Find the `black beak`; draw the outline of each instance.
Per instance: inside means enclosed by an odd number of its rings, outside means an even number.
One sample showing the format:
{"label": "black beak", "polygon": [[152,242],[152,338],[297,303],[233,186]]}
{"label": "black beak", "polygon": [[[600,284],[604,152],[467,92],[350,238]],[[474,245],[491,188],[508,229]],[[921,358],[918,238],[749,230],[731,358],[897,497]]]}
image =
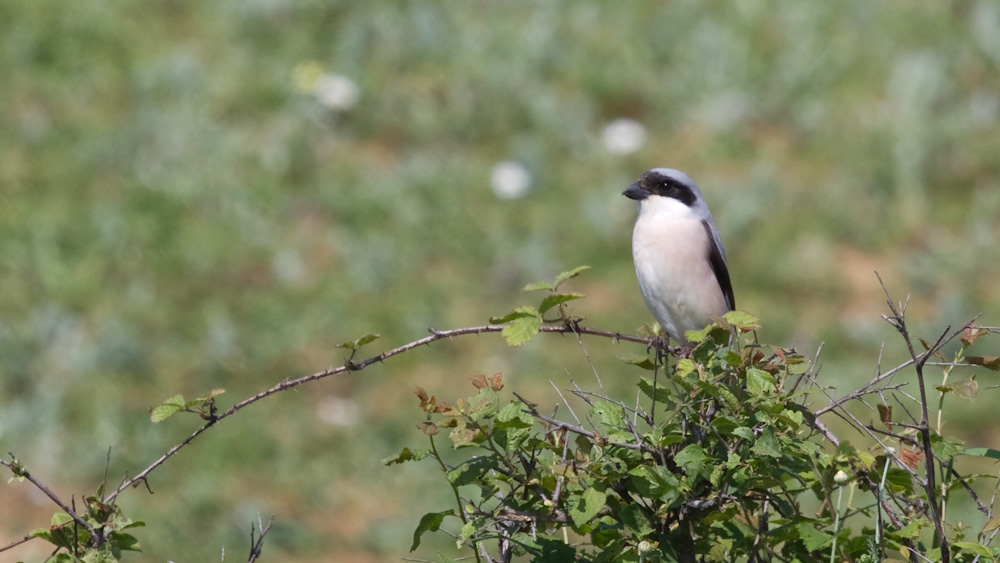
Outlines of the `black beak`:
{"label": "black beak", "polygon": [[625,190],[622,195],[634,200],[642,200],[651,195],[649,191],[639,185],[639,183],[634,183]]}

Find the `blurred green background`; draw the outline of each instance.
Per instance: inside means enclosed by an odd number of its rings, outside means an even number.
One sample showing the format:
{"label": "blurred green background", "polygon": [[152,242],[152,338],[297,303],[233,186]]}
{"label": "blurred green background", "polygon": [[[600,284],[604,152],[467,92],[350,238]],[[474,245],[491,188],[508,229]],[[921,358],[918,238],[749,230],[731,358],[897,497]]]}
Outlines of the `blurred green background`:
{"label": "blurred green background", "polygon": [[[223,407],[288,378],[342,363],[347,355],[334,344],[374,331],[382,334],[372,353],[422,337],[427,330],[476,325],[531,299],[519,287],[585,263],[594,268],[569,284],[589,296],[572,309],[594,327],[630,332],[650,320],[636,289],[629,246],[635,206],[619,192],[654,165],[681,168],[701,184],[727,247],[738,307],[762,317],[764,342],[796,346],[810,357],[824,341],[822,378],[841,389],[872,376],[883,339],[887,364],[904,352],[880,316],[885,304],[874,270],[900,300],[909,293],[913,330],[929,339],[982,311],[984,324],[1000,324],[1000,5],[993,0],[888,2],[606,2],[597,0],[524,2],[314,1],[269,0],[60,2],[37,0],[0,3],[0,452],[12,452],[62,496],[90,494],[103,476],[110,447],[109,480],[144,467],[197,426],[194,419],[151,425],[147,409],[177,392],[192,397],[223,386]],[[222,423],[153,474],[149,486],[121,496],[127,514],[147,522],[136,561],[209,561],[244,556],[257,513],[277,516],[264,550],[267,561],[383,561],[405,555],[420,514],[450,508],[449,491],[431,464],[384,468],[378,460],[422,442],[413,384],[447,401],[473,393],[468,374],[503,372],[508,386],[546,405],[557,401],[548,382],[594,384],[592,371],[576,339],[549,335],[514,351],[493,334],[433,344],[360,373],[322,381],[271,398]],[[0,546],[46,524],[55,507],[24,483],[0,488]],[[612,358],[641,348],[584,340],[603,381],[629,395],[638,373]],[[980,421],[995,410],[989,395],[957,412],[952,431],[997,448],[997,432]],[[42,560],[48,549],[33,541],[0,558]],[[452,541],[427,538],[421,556],[455,555]]]}

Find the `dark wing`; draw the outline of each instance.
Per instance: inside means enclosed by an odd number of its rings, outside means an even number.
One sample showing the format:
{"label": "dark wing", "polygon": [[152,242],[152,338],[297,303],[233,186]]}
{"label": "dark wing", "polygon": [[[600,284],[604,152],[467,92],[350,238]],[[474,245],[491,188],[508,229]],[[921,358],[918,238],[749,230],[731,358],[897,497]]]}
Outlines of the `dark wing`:
{"label": "dark wing", "polygon": [[725,298],[727,304],[730,310],[735,310],[735,303],[733,291],[727,265],[717,238],[716,238],[710,225],[706,220],[701,223],[705,229],[709,243],[709,252],[708,256],[710,264]]}

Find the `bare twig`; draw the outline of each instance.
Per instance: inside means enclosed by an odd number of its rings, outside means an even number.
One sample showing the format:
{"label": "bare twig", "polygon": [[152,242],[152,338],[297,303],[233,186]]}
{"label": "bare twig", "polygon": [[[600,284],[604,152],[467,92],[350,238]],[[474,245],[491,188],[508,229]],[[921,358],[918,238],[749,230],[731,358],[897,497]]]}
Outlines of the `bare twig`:
{"label": "bare twig", "polygon": [[905,303],[897,307],[879,275],[879,281],[885,292],[891,316],[882,315],[902,336],[915,368],[920,396],[920,427],[918,431],[921,439],[925,462],[926,483],[924,487],[941,554],[941,563],[950,563],[949,540],[945,532],[942,517],[942,507],[938,504],[936,477],[936,458],[932,448],[929,424],[928,402],[925,387],[923,368],[925,363],[946,341],[947,334],[951,327],[946,328],[931,347],[922,354],[916,352],[905,321]]}
{"label": "bare twig", "polygon": [[260,557],[262,550],[264,537],[269,530],[271,529],[274,517],[273,514],[269,519],[266,525],[263,525],[260,515],[258,514],[257,530],[259,533],[255,540],[255,530],[253,525],[251,525],[251,548],[248,560],[248,563],[252,563]]}
{"label": "bare twig", "polygon": [[[27,480],[43,493],[73,519],[75,523],[85,528],[90,535],[91,541],[100,545],[104,538],[104,534],[99,534],[87,521],[80,516],[68,505],[63,501],[50,489],[43,483],[33,476],[25,467],[15,460],[14,462],[10,462],[0,459],[0,465],[4,465],[14,471],[17,476],[22,477]],[[14,458],[13,454],[9,454],[13,460]]]}
{"label": "bare twig", "polygon": [[[113,502],[121,492],[130,487],[134,487],[144,482],[150,473],[213,425],[264,398],[309,382],[344,373],[360,371],[374,364],[424,345],[428,345],[435,341],[473,334],[493,333],[502,331],[505,325],[492,324],[487,325],[440,331],[429,328],[431,335],[405,344],[356,363],[350,358],[342,365],[294,379],[287,379],[236,404],[198,428],[184,440],[170,449],[146,468],[133,477],[127,480],[104,498],[105,502]],[[540,326],[539,331],[545,333],[558,333],[585,334],[649,345],[651,339],[589,328],[574,324]]]}

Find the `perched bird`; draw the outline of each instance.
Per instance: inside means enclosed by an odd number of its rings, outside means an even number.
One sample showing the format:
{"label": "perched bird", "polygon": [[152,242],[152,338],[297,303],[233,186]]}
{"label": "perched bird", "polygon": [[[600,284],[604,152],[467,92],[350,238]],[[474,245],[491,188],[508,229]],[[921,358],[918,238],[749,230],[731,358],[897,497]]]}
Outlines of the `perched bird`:
{"label": "perched bird", "polygon": [[723,246],[714,221],[698,187],[685,173],[669,168],[655,168],[644,173],[640,179],[625,190],[623,195],[638,202],[638,216],[633,230],[632,247],[636,274],[645,303],[664,331],[683,345],[688,343],[684,331],[702,329],[716,318],[736,308]]}

